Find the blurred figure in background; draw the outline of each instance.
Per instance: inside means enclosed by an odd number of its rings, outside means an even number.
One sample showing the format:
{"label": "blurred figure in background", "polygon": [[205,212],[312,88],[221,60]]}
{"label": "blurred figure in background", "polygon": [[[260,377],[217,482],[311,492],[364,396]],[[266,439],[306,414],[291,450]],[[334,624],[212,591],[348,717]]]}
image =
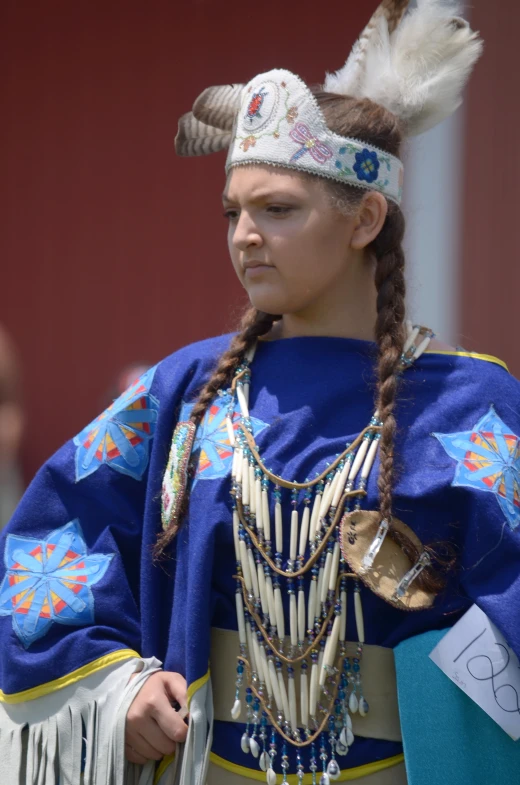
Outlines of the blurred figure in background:
{"label": "blurred figure in background", "polygon": [[23,409],[21,401],[21,384],[19,363],[15,347],[5,329],[0,324],[0,528],[4,527],[10,518],[22,494],[23,484],[19,462],[20,456],[20,450],[24,421]]}

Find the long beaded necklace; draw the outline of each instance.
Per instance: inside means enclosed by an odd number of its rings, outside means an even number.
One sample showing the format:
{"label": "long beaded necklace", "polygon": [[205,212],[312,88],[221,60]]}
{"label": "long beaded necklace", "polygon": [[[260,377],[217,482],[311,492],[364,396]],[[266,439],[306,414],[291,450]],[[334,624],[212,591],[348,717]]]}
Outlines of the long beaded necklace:
{"label": "long beaded necklace", "polygon": [[[320,770],[319,785],[327,785],[341,773],[336,757],[346,755],[354,739],[351,714],[366,716],[370,708],[363,694],[361,663],[365,638],[360,584],[356,575],[349,572],[340,548],[339,525],[346,512],[360,509],[379,446],[381,426],[377,410],[362,433],[317,478],[303,483],[291,482],[267,470],[255,442],[248,404],[254,346],[235,373],[226,423],[233,452],[231,483],[234,540],[236,559],[236,605],[240,653],[238,657],[235,700],[230,714],[237,721],[242,713],[242,693],[245,688],[246,729],[241,740],[242,750],[256,757],[269,785],[276,785],[276,760],[280,752],[282,782],[287,782],[288,759],[287,744],[296,747],[297,777],[301,785],[305,772],[301,753],[303,747],[310,747],[310,769],[314,785]],[[407,323],[407,336],[400,367],[406,370],[426,349],[433,333]],[[353,581],[354,609],[358,642],[354,658],[347,655],[347,587]],[[289,549],[284,553],[282,501],[283,492],[290,492],[291,504]],[[288,626],[282,596],[288,594]],[[233,423],[237,407],[240,412],[237,431]],[[299,702],[295,681],[299,670]],[[274,506],[274,532],[270,512]]]}

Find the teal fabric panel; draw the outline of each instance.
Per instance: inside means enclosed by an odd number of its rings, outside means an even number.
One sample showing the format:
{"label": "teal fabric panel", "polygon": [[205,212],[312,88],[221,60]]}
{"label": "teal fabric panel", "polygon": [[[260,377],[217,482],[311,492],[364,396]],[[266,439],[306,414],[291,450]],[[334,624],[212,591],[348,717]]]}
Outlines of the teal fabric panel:
{"label": "teal fabric panel", "polygon": [[429,659],[429,655],[447,631],[429,631],[401,642],[395,649],[399,705],[406,765],[409,785],[520,785],[520,740],[515,742]]}

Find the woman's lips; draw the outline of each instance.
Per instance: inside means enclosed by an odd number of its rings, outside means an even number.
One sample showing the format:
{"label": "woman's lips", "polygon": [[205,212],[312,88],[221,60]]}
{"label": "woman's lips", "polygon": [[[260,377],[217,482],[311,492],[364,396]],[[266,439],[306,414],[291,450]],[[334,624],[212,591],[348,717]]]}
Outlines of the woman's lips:
{"label": "woman's lips", "polygon": [[274,266],[257,260],[249,260],[243,264],[244,273],[253,276],[261,274],[266,270],[270,269],[274,269]]}

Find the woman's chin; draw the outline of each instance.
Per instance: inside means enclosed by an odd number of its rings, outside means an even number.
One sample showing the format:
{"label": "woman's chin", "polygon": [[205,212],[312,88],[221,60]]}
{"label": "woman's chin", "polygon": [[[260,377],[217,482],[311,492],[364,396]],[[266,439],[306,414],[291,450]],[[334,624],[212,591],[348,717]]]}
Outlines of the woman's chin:
{"label": "woman's chin", "polygon": [[270,314],[283,314],[286,310],[287,300],[278,294],[264,290],[263,292],[261,286],[249,286],[247,292],[252,306],[258,310]]}

